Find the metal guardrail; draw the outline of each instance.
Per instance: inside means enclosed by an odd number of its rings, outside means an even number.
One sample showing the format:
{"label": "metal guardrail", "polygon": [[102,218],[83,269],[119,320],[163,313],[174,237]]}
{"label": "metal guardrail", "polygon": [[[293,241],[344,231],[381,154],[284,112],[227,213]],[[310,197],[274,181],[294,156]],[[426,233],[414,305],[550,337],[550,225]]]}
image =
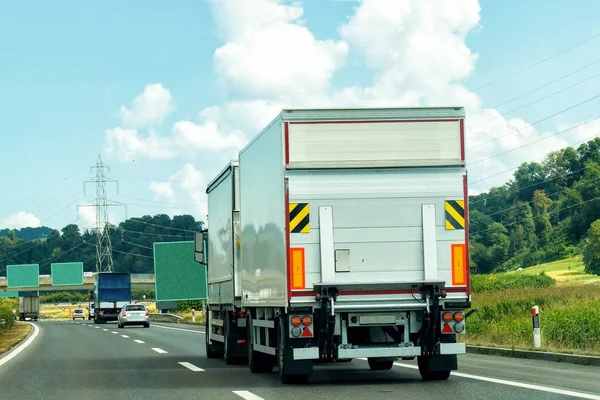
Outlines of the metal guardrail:
{"label": "metal guardrail", "polygon": [[149,315],[151,320],[158,322],[160,322],[160,320],[167,320],[171,321],[175,320],[178,324],[180,320],[183,320],[183,318],[177,315],[173,314],[154,313],[150,313]]}

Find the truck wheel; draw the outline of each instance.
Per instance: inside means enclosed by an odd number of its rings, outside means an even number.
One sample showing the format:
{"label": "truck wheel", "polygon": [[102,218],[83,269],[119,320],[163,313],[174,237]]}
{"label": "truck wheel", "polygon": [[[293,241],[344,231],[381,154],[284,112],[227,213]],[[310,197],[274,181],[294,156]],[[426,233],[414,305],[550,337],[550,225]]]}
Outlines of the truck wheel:
{"label": "truck wheel", "polygon": [[281,319],[277,331],[277,358],[280,381],[284,384],[306,384],[309,378],[309,374],[303,374],[293,375],[289,374],[289,370],[293,368],[294,361],[289,359],[285,354],[286,344],[286,333],[284,323],[284,319]]}
{"label": "truck wheel", "polygon": [[417,357],[417,359],[419,370],[421,376],[424,381],[437,381],[446,380],[449,378],[451,371],[449,370],[444,370],[440,371],[432,369],[432,360],[429,360],[428,357]]}
{"label": "truck wheel", "polygon": [[393,366],[394,361],[392,360],[379,360],[376,358],[368,358],[368,364],[371,370],[373,371],[377,371],[390,370]]}
{"label": "truck wheel", "polygon": [[247,337],[248,359],[248,363],[251,373],[268,373],[272,372],[274,366],[272,361],[266,354],[253,350],[254,338],[254,328],[252,322],[252,315],[248,312],[247,321]]}
{"label": "truck wheel", "polygon": [[223,356],[223,352],[218,350],[219,349],[215,349],[216,346],[212,345],[209,343],[210,335],[211,331],[209,323],[209,317],[208,314],[205,320],[205,350],[207,357],[208,358],[212,359],[217,358],[222,358]]}

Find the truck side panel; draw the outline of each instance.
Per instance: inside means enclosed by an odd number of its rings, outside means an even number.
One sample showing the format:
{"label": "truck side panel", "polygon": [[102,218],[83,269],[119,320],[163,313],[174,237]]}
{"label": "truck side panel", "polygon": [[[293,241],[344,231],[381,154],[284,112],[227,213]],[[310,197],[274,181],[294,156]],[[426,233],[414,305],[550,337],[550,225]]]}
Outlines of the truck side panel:
{"label": "truck side panel", "polygon": [[[445,168],[377,169],[349,170],[308,170],[288,171],[290,203],[306,205],[309,209],[310,229],[290,235],[292,249],[303,249],[305,275],[303,279],[305,290],[312,290],[315,283],[330,279],[337,283],[370,283],[390,281],[403,282],[438,279],[446,281],[446,286],[453,286],[451,245],[465,245],[465,229],[446,229],[445,200],[462,202],[464,168]],[[333,216],[333,238],[335,254],[335,271],[325,271],[328,279],[323,278],[321,268],[320,228],[319,207],[331,207]],[[424,242],[423,205],[432,205],[435,218],[435,242],[431,244]],[[431,276],[425,276],[425,254],[432,249],[436,252],[435,265]],[[454,282],[466,287],[466,281],[455,276]]]}
{"label": "truck side panel", "polygon": [[241,260],[242,282],[242,306],[286,306],[287,295],[285,213],[284,160],[284,149],[282,125],[279,119],[276,119],[252,142],[239,153],[240,174],[241,222]]}
{"label": "truck side panel", "polygon": [[210,216],[208,242],[208,254],[210,254],[210,265],[208,269],[209,297],[211,303],[232,303],[234,298],[233,285],[234,256],[233,251],[233,205],[234,199],[233,188],[233,172],[230,168],[228,173],[222,177],[218,184],[211,187],[208,196],[208,212]]}

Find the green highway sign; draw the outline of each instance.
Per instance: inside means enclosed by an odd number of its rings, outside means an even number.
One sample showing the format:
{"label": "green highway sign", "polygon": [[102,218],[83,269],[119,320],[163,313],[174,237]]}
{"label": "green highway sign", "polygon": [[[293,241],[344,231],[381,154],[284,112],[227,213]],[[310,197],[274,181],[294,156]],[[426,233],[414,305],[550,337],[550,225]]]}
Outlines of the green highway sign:
{"label": "green highway sign", "polygon": [[0,291],[0,298],[7,298],[18,297],[19,292],[15,291]]}
{"label": "green highway sign", "polygon": [[194,260],[194,241],[184,241],[182,242],[174,242],[154,243],[153,247],[154,257],[155,293],[157,301],[200,300],[207,298],[207,284],[206,267],[199,264]]}
{"label": "green highway sign", "polygon": [[39,287],[39,264],[22,264],[20,265],[7,265],[7,288],[14,288]]}
{"label": "green highway sign", "polygon": [[83,272],[83,262],[71,262],[67,263],[51,263],[51,278],[53,286],[82,285],[84,283]]}

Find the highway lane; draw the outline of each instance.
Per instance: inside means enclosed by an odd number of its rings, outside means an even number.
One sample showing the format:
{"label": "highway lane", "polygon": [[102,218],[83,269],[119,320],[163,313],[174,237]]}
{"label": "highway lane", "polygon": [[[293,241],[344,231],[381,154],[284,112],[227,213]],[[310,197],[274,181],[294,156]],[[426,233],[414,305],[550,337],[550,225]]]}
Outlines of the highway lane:
{"label": "highway lane", "polygon": [[150,329],[138,327],[117,328],[116,324],[95,325],[90,322],[59,322],[39,322],[40,334],[33,343],[16,357],[0,368],[0,385],[6,398],[44,399],[48,400],[81,397],[88,399],[105,399],[108,392],[114,400],[138,398],[163,399],[169,396],[179,399],[269,399],[288,400],[301,398],[354,399],[394,399],[406,394],[433,399],[461,398],[466,399],[553,399],[576,398],[559,393],[550,393],[530,388],[508,386],[505,381],[491,382],[471,378],[481,377],[535,384],[600,395],[600,368],[548,362],[477,355],[468,355],[460,358],[460,371],[445,382],[423,383],[413,362],[402,362],[391,371],[370,372],[364,360],[355,360],[351,363],[316,367],[308,385],[292,386],[281,386],[276,373],[265,375],[251,374],[246,366],[227,366],[223,360],[208,360],[204,354],[204,335],[201,327],[178,324],[163,324],[153,323]]}

